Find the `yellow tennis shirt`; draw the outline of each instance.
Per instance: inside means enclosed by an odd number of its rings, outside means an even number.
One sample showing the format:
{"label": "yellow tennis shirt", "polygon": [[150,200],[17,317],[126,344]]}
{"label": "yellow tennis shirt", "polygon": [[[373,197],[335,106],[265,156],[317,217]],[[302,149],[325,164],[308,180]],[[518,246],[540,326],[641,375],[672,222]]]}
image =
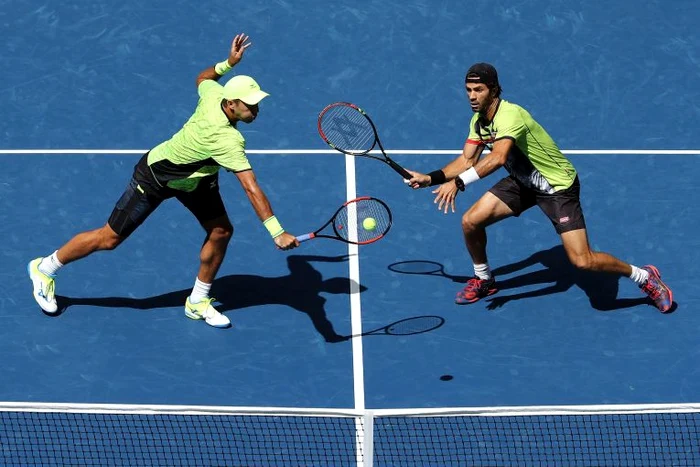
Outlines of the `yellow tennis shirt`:
{"label": "yellow tennis shirt", "polygon": [[538,122],[523,108],[507,101],[501,100],[493,120],[485,125],[480,122],[479,113],[475,113],[470,122],[470,131],[467,144],[484,145],[491,150],[495,141],[506,138],[513,140],[514,144],[507,158],[505,168],[511,175],[525,185],[536,191],[549,194],[569,188],[575,180],[577,173],[573,165],[564,155],[550,136]]}
{"label": "yellow tennis shirt", "polygon": [[150,151],[147,162],[157,180],[162,184],[175,189],[189,192],[195,189],[202,177],[216,173],[222,167],[231,172],[239,172],[252,169],[245,152],[245,138],[230,122],[220,106],[223,96],[223,86],[212,80],[205,80],[200,83],[198,90],[200,98],[193,114],[179,131],[170,139],[158,145]]}

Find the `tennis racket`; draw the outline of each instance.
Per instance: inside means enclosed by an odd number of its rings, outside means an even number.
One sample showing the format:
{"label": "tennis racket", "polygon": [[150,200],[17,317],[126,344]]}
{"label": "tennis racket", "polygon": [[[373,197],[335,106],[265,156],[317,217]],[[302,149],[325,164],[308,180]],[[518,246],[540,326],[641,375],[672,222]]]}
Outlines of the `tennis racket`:
{"label": "tennis racket", "polygon": [[[402,167],[390,158],[386,153],[379,138],[375,125],[365,111],[353,104],[344,102],[339,102],[328,105],[320,113],[318,119],[318,130],[321,137],[330,147],[343,153],[355,156],[362,156],[379,160],[386,163],[407,180],[413,177]],[[376,146],[380,149],[382,157],[371,155],[370,151]]]}
{"label": "tennis racket", "polygon": [[[342,241],[347,243],[361,245],[372,243],[377,241],[384,237],[391,227],[392,223],[392,214],[387,204],[377,198],[369,197],[361,197],[345,202],[322,227],[311,233],[296,237],[300,243],[315,238],[328,238]],[[368,218],[374,219],[375,224],[374,228],[368,229],[363,225]]]}

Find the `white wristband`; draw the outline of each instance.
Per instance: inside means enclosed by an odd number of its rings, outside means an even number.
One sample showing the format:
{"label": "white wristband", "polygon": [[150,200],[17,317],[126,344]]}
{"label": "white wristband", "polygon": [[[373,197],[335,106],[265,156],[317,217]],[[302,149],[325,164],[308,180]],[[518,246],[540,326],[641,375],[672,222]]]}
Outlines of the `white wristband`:
{"label": "white wristband", "polygon": [[232,66],[229,64],[228,59],[225,60],[216,64],[214,68],[217,74],[221,76],[225,75],[226,73],[232,69]]}
{"label": "white wristband", "polygon": [[466,171],[462,173],[458,176],[462,181],[463,182],[465,187],[470,184],[480,179],[480,178],[474,167],[472,167]]}

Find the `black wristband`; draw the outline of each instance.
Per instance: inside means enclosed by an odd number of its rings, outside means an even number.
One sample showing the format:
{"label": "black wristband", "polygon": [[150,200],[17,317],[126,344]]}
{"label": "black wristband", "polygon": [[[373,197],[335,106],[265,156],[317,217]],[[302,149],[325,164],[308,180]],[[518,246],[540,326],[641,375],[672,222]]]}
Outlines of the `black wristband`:
{"label": "black wristband", "polygon": [[455,179],[455,184],[457,188],[461,191],[465,191],[465,185],[463,180],[458,176]]}
{"label": "black wristband", "polygon": [[428,175],[431,177],[431,181],[430,186],[440,185],[441,184],[445,183],[446,179],[446,177],[443,171],[441,170],[437,170],[432,172],[431,171]]}

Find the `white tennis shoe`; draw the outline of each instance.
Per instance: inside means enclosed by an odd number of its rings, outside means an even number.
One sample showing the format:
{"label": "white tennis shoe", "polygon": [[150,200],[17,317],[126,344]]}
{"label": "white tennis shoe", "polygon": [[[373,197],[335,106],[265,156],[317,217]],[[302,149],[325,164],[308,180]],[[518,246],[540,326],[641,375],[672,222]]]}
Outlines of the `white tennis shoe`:
{"label": "white tennis shoe", "polygon": [[33,294],[34,298],[41,308],[47,313],[54,314],[58,309],[55,297],[55,282],[54,277],[42,273],[38,268],[43,258],[40,257],[30,261],[27,267],[28,273],[33,285]]}
{"label": "white tennis shoe", "polygon": [[192,304],[188,296],[185,306],[185,314],[188,318],[198,320],[204,319],[206,323],[213,327],[222,328],[226,328],[231,326],[230,320],[225,316],[216,310],[212,305],[214,298],[207,298],[197,303]]}

